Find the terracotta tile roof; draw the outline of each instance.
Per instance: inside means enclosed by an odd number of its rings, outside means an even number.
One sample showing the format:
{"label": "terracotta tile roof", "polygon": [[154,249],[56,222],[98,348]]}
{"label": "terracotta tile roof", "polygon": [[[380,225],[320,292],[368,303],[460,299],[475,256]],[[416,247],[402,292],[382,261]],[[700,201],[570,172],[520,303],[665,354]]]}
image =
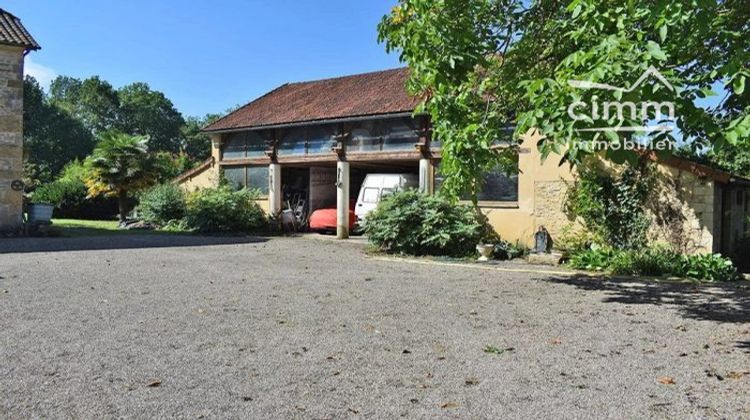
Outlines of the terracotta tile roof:
{"label": "terracotta tile roof", "polygon": [[22,46],[29,50],[37,50],[41,48],[39,45],[21,23],[20,19],[8,12],[0,8],[0,44],[5,44]]}
{"label": "terracotta tile roof", "polygon": [[221,119],[206,127],[203,131],[218,131],[334,119],[408,112],[413,111],[420,100],[409,95],[405,86],[409,73],[407,68],[396,69],[315,81],[286,84],[253,101]]}

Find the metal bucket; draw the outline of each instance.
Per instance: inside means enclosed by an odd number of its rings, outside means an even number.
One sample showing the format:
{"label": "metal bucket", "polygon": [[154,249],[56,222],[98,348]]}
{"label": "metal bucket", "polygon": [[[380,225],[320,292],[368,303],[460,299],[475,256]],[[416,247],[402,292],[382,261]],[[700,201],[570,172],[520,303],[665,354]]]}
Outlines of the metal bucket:
{"label": "metal bucket", "polygon": [[29,223],[50,223],[53,214],[54,206],[46,204],[31,204],[28,208],[28,219]]}

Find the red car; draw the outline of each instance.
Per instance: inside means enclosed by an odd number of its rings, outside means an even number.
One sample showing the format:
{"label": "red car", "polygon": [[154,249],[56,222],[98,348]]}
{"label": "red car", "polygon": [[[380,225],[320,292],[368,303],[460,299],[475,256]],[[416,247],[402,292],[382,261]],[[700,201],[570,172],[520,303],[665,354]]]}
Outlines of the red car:
{"label": "red car", "polygon": [[[309,218],[309,228],[313,231],[336,231],[337,225],[337,208],[327,208],[325,209],[319,209],[314,211]],[[354,226],[356,221],[356,217],[354,212],[350,207],[349,214],[349,228],[350,232],[354,230]]]}

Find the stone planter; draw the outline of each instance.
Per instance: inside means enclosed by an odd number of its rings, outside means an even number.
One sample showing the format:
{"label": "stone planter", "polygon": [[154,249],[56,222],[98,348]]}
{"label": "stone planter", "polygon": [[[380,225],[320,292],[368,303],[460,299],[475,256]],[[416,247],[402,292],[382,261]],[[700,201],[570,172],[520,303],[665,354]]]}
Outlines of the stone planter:
{"label": "stone planter", "polygon": [[30,204],[28,207],[28,222],[31,224],[50,224],[53,213],[54,207],[53,205],[45,204]]}
{"label": "stone planter", "polygon": [[477,261],[488,261],[491,259],[494,249],[494,244],[480,244],[475,247],[480,256]]}

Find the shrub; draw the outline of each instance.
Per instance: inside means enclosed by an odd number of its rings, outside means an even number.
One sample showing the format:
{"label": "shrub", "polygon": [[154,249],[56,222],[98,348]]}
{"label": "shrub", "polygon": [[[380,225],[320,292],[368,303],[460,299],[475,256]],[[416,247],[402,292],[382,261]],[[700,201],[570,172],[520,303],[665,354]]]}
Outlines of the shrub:
{"label": "shrub", "polygon": [[265,225],[266,219],[262,210],[255,201],[258,196],[257,192],[245,190],[233,191],[229,186],[221,186],[217,188],[202,189],[188,195],[185,219],[185,226],[190,229],[205,233],[234,232],[251,232]]}
{"label": "shrub", "polygon": [[97,196],[99,197],[88,197],[88,190],[83,180],[85,170],[82,163],[78,161],[73,161],[66,165],[62,171],[60,176],[55,183],[60,185],[63,191],[63,198],[55,213],[56,217],[95,220],[104,220],[111,219],[118,213],[117,200],[111,197]]}
{"label": "shrub", "polygon": [[381,250],[386,252],[416,255],[466,256],[474,253],[476,246],[482,238],[484,230],[476,213],[470,206],[457,205],[440,196],[431,196],[411,190],[396,193],[382,200],[375,209],[368,215],[365,227],[370,242]]}
{"label": "shrub", "polygon": [[647,232],[650,225],[650,219],[646,211],[649,192],[653,182],[652,172],[648,166],[638,167],[628,165],[618,175],[611,175],[600,167],[581,165],[578,178],[568,191],[566,202],[566,209],[572,215],[580,218],[585,224],[589,231],[602,240],[602,243],[617,249],[638,249],[644,247],[647,241]]}
{"label": "shrub", "polygon": [[46,204],[58,207],[64,198],[64,186],[57,182],[51,182],[40,186],[32,193],[31,200],[32,204]]}
{"label": "shrub", "polygon": [[684,277],[701,280],[714,281],[732,281],[738,279],[738,272],[731,260],[723,257],[719,254],[706,254],[700,255],[683,256],[679,271],[674,274]]}
{"label": "shrub", "polygon": [[637,251],[623,251],[615,253],[610,264],[609,269],[613,274],[624,275],[658,276],[667,275],[675,275],[680,271],[681,261],[681,256],[673,251],[669,249],[661,247],[655,247]]}
{"label": "shrub", "polygon": [[594,271],[604,271],[609,268],[613,258],[615,255],[615,251],[610,248],[592,246],[591,248],[582,250],[572,254],[568,262],[569,265],[573,268]]}
{"label": "shrub", "polygon": [[738,279],[737,270],[730,259],[725,258],[718,254],[692,255],[682,255],[670,249],[662,247],[647,248],[636,251],[632,250],[628,251],[616,250],[609,248],[594,248],[574,253],[568,263],[573,268],[597,271],[607,271],[613,274],[618,275],[661,276],[667,275],[706,281],[730,281]]}
{"label": "shrub", "polygon": [[161,184],[151,188],[140,195],[139,199],[140,203],[138,208],[144,220],[160,225],[164,225],[173,220],[180,220],[186,215],[186,201],[184,192],[179,186],[172,184]]}

